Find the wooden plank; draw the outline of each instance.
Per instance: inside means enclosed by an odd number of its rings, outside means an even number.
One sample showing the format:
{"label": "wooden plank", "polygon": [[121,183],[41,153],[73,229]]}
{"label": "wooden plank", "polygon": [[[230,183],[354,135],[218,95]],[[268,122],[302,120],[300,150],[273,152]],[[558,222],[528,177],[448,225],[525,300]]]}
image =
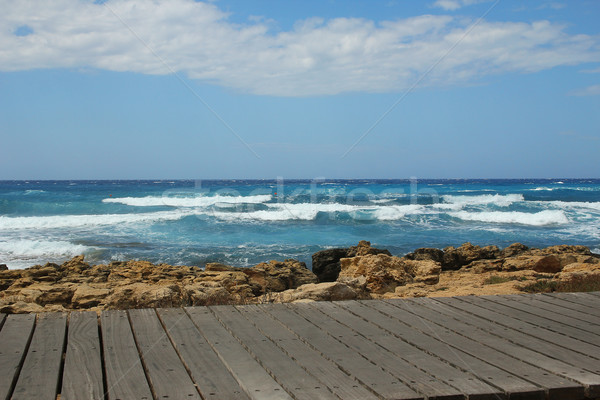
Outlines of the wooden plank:
{"label": "wooden plank", "polygon": [[426,350],[463,370],[471,373],[472,379],[484,381],[500,389],[493,393],[486,396],[482,394],[481,398],[506,398],[505,394],[510,395],[519,394],[520,398],[540,399],[545,397],[544,389],[534,384],[526,381],[506,370],[491,364],[449,345],[444,340],[447,334],[447,329],[428,323],[423,319],[382,301],[365,301],[363,302],[345,302],[341,305],[363,318],[367,319],[393,335],[400,337],[412,344]]}
{"label": "wooden plank", "polygon": [[464,395],[457,389],[443,382],[397,355],[392,353],[354,332],[346,326],[342,324],[308,304],[295,304],[289,308],[323,330],[324,334],[330,335],[364,357],[403,380],[409,387],[428,397],[443,399],[463,399]]}
{"label": "wooden plank", "polygon": [[35,321],[35,314],[15,314],[7,316],[1,331],[0,329],[0,399],[9,399],[17,379],[22,364],[25,357],[34,327]]}
{"label": "wooden plank", "polygon": [[[427,308],[416,302],[408,300],[402,302],[398,301],[389,301],[393,304],[408,312],[412,313],[419,319],[425,318],[429,320],[428,325],[431,331],[445,329],[440,337],[445,343],[499,368],[503,368],[507,372],[520,377],[546,390],[549,399],[578,399],[583,397],[584,386],[563,377],[553,375],[532,365],[505,354],[474,339],[468,331],[463,335],[455,332],[456,326],[454,319],[446,318],[440,313]],[[497,375],[489,375],[490,382],[494,382]]]}
{"label": "wooden plank", "polygon": [[[313,305],[322,312],[380,346],[391,353],[396,355],[425,371],[439,380],[474,398],[481,398],[499,396],[503,393],[478,379],[473,375],[451,365],[438,355],[430,355],[431,351],[415,345],[413,341],[409,342],[389,331],[385,330],[361,316],[359,317],[337,303],[325,302],[320,302]],[[404,335],[414,339],[423,334],[405,325],[401,328]]]}
{"label": "wooden plank", "polygon": [[365,385],[385,399],[402,399],[421,400],[425,398],[410,388],[396,377],[351,349],[343,343],[326,334],[317,326],[302,318],[283,304],[261,305],[262,310],[277,319],[307,345],[313,348],[330,361],[338,365],[340,369]]}
{"label": "wooden plank", "polygon": [[190,319],[182,308],[170,308],[168,309],[158,309],[157,311],[175,348],[204,399],[238,399],[243,400],[249,398],[209,344]]}
{"label": "wooden plank", "polygon": [[476,299],[465,299],[465,301],[473,302],[495,313],[494,318],[496,321],[500,313],[509,319],[503,318],[510,326],[514,325],[535,327],[536,333],[542,333],[546,332],[546,336],[551,337],[558,342],[556,343],[584,354],[590,354],[595,358],[600,359],[600,336],[554,321],[533,314],[534,311],[526,312],[510,306],[506,304],[506,300],[498,296],[480,296]]}
{"label": "wooden plank", "polygon": [[261,361],[261,365],[279,382],[282,387],[296,399],[300,400],[327,399],[337,399],[338,397],[328,390],[327,386],[310,374],[260,332],[234,307],[209,307],[213,313],[255,358]]}
{"label": "wooden plank", "polygon": [[98,322],[98,318],[96,312],[71,312],[68,325],[68,336],[62,384],[61,400],[94,399],[100,399],[104,397],[103,377]]}
{"label": "wooden plank", "polygon": [[[249,396],[253,399],[260,400],[293,399],[282,386],[271,377],[268,373],[226,329],[221,324],[207,307],[185,307],[191,319],[219,357]],[[231,306],[218,306],[227,308]]]}
{"label": "wooden plank", "polygon": [[585,306],[595,310],[597,314],[600,303],[600,299],[594,296],[589,296],[584,293],[545,293],[544,296],[558,298],[576,304]]}
{"label": "wooden plank", "polygon": [[148,379],[155,397],[160,399],[167,398],[202,399],[162,326],[154,309],[133,309],[128,311],[131,325],[141,358],[144,364]]}
{"label": "wooden plank", "polygon": [[492,349],[486,352],[480,357],[486,361],[510,366],[510,371],[525,379],[545,388],[549,391],[549,398],[563,399],[570,398],[583,398],[582,390],[586,389],[588,393],[596,393],[600,386],[600,376],[586,371],[582,371],[581,367],[569,365],[523,347],[519,344],[513,344],[503,339],[501,334],[497,336],[456,319],[457,315],[444,306],[429,299],[419,299],[414,301],[421,306],[416,312],[422,317],[444,326],[459,334],[469,338]]}
{"label": "wooden plank", "polygon": [[67,313],[44,313],[37,316],[36,325],[26,357],[12,396],[14,400],[22,399],[55,400],[59,389],[59,382],[66,331]]}
{"label": "wooden plank", "polygon": [[148,400],[153,398],[150,388],[145,375],[126,312],[122,310],[106,310],[101,313],[101,327],[106,379],[108,400]]}
{"label": "wooden plank", "polygon": [[[521,344],[509,341],[504,334],[505,330],[494,324],[482,320],[478,320],[437,301],[427,301],[423,300],[418,302],[423,306],[427,307],[436,312],[435,321],[447,327],[451,326],[453,331],[469,337],[485,345],[493,348],[513,357],[555,374],[571,379],[583,385],[586,389],[586,395],[591,398],[600,397],[600,374],[595,374],[584,370],[578,365],[574,366],[541,353],[528,349]],[[448,321],[449,317],[455,321]]]}
{"label": "wooden plank", "polygon": [[594,323],[600,324],[600,311],[596,308],[590,307],[580,304],[571,302],[561,298],[552,296],[549,296],[545,294],[536,295],[536,297],[543,302],[563,307],[569,312],[576,311],[576,313],[572,315],[578,319],[593,317]]}
{"label": "wooden plank", "polygon": [[261,333],[267,337],[306,370],[314,375],[334,393],[342,399],[373,400],[379,398],[361,385],[357,380],[345,373],[334,363],[322,356],[320,352],[305,344],[293,333],[270,315],[264,312],[265,306],[248,305],[241,307],[237,307],[241,314],[257,328]]}
{"label": "wooden plank", "polygon": [[487,331],[501,336],[508,340],[521,346],[550,356],[568,363],[572,365],[580,367],[594,373],[600,373],[600,367],[598,360],[576,352],[544,339],[533,335],[535,330],[529,330],[525,329],[521,331],[516,329],[507,327],[496,322],[495,316],[490,317],[490,311],[474,304],[462,301],[456,298],[446,297],[432,299],[437,302],[450,306],[461,313],[461,320],[465,321],[484,329]]}
{"label": "wooden plank", "polygon": [[[508,296],[492,296],[487,299],[536,316],[551,321],[547,326],[552,327],[556,326],[556,322],[560,324],[562,333],[566,332],[562,325],[566,325],[569,327],[567,332],[575,332],[576,338],[582,337],[577,331],[573,331],[572,328],[585,332],[584,335],[588,338],[590,333],[595,337],[600,329],[600,326],[595,324],[591,321],[585,321],[572,317],[578,312],[569,310],[559,306],[537,300],[529,296],[522,297]],[[595,342],[600,341],[600,337],[598,337]],[[564,315],[567,313],[571,315]]]}

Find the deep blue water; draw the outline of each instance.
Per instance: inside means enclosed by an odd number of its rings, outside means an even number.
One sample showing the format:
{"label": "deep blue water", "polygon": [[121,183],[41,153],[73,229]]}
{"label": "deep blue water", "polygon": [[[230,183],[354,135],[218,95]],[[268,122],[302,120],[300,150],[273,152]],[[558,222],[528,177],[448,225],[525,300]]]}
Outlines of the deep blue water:
{"label": "deep blue water", "polygon": [[96,263],[129,259],[143,259],[155,262],[203,266],[207,262],[216,261],[238,266],[247,266],[271,259],[297,258],[310,264],[310,255],[323,248],[353,245],[363,239],[399,255],[424,246],[441,248],[469,241],[481,245],[494,244],[503,247],[517,241],[535,247],[557,244],[583,244],[600,253],[600,179],[524,180],[335,180],[320,181],[300,180],[280,182],[269,180],[185,181],[0,181],[0,262],[14,269],[49,261],[60,262],[78,254],[85,254],[88,261]]}

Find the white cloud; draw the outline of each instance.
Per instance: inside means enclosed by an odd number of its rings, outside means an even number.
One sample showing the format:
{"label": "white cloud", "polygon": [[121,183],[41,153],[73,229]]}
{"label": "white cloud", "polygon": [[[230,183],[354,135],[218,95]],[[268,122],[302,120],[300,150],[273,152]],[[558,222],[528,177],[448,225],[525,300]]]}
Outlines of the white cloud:
{"label": "white cloud", "polygon": [[[447,85],[464,83],[492,74],[511,72],[533,72],[554,67],[600,61],[600,46],[598,37],[566,34],[563,27],[546,21],[528,23],[483,21],[467,35],[468,25],[462,18],[425,15],[399,20],[379,22],[364,19],[338,18],[326,21],[316,18],[298,22],[292,30],[274,34],[269,31],[269,24],[258,20],[241,25],[230,22],[227,15],[214,4],[182,0],[110,0],[104,5],[72,0],[0,0],[0,71],[14,71],[41,68],[95,68],[116,71],[129,71],[146,74],[169,74],[173,70],[195,79],[255,94],[286,96],[330,95],[345,92],[389,92],[405,90],[434,65],[456,42],[461,41],[427,77],[421,85]],[[30,27],[33,33],[19,37],[13,32],[21,26]]]}
{"label": "white cloud", "polygon": [[489,2],[492,0],[436,0],[432,6],[441,8],[445,10],[454,11],[463,7],[473,5],[479,3],[485,2]]}
{"label": "white cloud", "polygon": [[600,84],[598,85],[593,85],[583,88],[575,90],[569,92],[569,95],[574,96],[591,96],[600,95]]}

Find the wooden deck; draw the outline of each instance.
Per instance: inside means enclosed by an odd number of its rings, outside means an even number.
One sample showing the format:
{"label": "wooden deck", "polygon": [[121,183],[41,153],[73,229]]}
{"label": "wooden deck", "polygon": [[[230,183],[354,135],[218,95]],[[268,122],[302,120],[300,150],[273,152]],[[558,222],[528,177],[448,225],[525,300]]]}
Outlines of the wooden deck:
{"label": "wooden deck", "polygon": [[94,312],[53,313],[34,315],[0,315],[0,399],[123,399],[361,399],[569,399],[600,398],[600,292],[588,293],[439,298],[375,301],[359,301],[236,306],[192,307],[181,309],[150,309],[103,312],[99,319]]}

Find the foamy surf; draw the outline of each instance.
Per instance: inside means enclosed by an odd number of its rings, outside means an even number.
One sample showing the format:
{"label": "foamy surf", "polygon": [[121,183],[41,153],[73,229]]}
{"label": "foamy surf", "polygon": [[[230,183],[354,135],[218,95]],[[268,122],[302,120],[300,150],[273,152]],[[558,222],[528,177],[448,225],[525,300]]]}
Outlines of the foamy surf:
{"label": "foamy surf", "polygon": [[467,221],[474,221],[491,223],[510,224],[515,224],[535,226],[557,225],[566,224],[570,222],[565,213],[559,210],[545,210],[535,213],[530,213],[514,211],[504,212],[499,211],[479,212],[475,212],[461,211],[449,213],[450,216]]}
{"label": "foamy surf", "polygon": [[229,204],[257,204],[271,201],[272,195],[235,196],[218,195],[210,196],[197,196],[183,197],[161,196],[134,197],[112,198],[106,198],[101,201],[104,203],[115,203],[138,207],[154,207],[158,206],[179,207],[206,207],[220,203]]}
{"label": "foamy surf", "polygon": [[116,225],[132,223],[147,222],[153,222],[171,220],[177,220],[187,215],[192,214],[181,211],[163,212],[136,214],[111,214],[89,215],[72,215],[50,216],[26,217],[12,217],[0,216],[0,230],[30,229],[80,228],[82,227]]}
{"label": "foamy surf", "polygon": [[453,204],[464,206],[469,205],[480,205],[491,204],[502,207],[506,207],[511,205],[514,203],[524,201],[524,196],[521,194],[509,194],[505,195],[497,194],[493,195],[487,193],[486,195],[470,196],[466,196],[446,195],[442,196],[444,203]]}

